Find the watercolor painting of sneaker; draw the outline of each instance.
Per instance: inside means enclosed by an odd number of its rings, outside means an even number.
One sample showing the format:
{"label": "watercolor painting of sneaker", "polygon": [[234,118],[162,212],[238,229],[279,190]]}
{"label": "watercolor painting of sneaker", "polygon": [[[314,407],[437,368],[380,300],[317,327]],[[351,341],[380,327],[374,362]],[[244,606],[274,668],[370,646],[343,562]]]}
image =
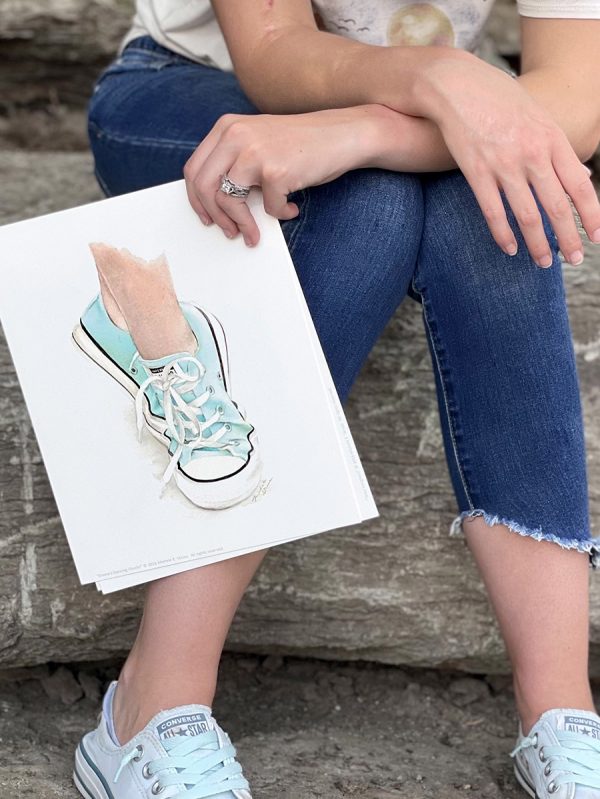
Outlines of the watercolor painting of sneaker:
{"label": "watercolor painting of sneaker", "polygon": [[256,431],[232,397],[227,343],[223,327],[215,316],[193,303],[181,302],[180,307],[198,342],[197,353],[178,352],[152,361],[141,357],[130,334],[112,323],[99,293],[88,305],[73,332],[73,339],[80,349],[124,387],[135,400],[138,434],[146,429],[167,448],[170,459],[162,479],[165,487],[173,477],[181,492],[198,507],[215,510],[224,509],[248,499],[256,490],[261,480],[262,468]]}

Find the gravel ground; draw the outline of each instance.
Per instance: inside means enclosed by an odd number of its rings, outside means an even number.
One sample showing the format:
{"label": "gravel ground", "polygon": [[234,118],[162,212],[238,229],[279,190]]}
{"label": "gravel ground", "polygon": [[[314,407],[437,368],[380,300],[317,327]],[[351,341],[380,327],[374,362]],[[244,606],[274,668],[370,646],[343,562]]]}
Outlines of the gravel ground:
{"label": "gravel ground", "polygon": [[[526,795],[515,785],[509,755],[516,733],[512,694],[507,677],[468,677],[458,674],[287,658],[225,655],[214,712],[223,727],[229,731],[253,787],[254,799],[359,797],[365,799],[455,799],[474,796],[478,799],[515,799]],[[117,673],[117,664],[99,666],[47,667],[0,674],[0,790],[12,799],[27,797],[73,799],[78,796],[70,780],[72,752],[80,736],[95,724],[102,689]]]}

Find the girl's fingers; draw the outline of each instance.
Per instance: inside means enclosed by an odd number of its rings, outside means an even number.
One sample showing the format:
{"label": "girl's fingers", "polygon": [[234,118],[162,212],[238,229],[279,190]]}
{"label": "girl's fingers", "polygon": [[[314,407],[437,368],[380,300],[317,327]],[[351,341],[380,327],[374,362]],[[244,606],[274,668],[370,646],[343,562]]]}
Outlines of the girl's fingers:
{"label": "girl's fingers", "polygon": [[192,154],[184,166],[183,173],[185,180],[186,191],[191,205],[204,223],[209,225],[213,221],[197,191],[195,183],[203,168],[206,161],[218,145],[223,133],[237,115],[227,114],[220,117]]}
{"label": "girl's fingers", "polygon": [[195,188],[192,180],[185,178],[185,186],[188,199],[192,207],[205,225],[211,224],[212,220],[201,201],[200,201],[196,195]]}
{"label": "girl's fingers", "polygon": [[225,114],[219,118],[208,133],[202,140],[196,148],[184,166],[184,176],[187,172],[192,180],[198,173],[209,156],[218,144],[226,129],[237,116],[232,114]]}
{"label": "girl's fingers", "polygon": [[577,266],[583,259],[583,246],[568,198],[550,162],[547,168],[528,178],[533,187],[540,202],[548,216],[558,240],[560,248],[566,260]]}
{"label": "girl's fingers", "polygon": [[229,213],[230,209],[235,214],[235,210],[231,204],[223,204],[220,196],[227,197],[220,190],[222,174],[227,173],[235,159],[230,152],[226,153],[224,147],[216,146],[206,159],[200,171],[192,181],[192,190],[197,200],[203,207],[211,218],[223,231],[230,238],[235,237],[239,231],[238,227],[233,217]]}
{"label": "girl's fingers", "polygon": [[287,192],[280,187],[276,186],[275,183],[266,181],[262,184],[263,202],[266,213],[278,219],[284,220],[291,219],[298,215],[299,211],[298,206],[294,203],[288,202],[287,197]]}
{"label": "girl's fingers", "polygon": [[226,195],[222,191],[217,191],[216,196],[216,203],[235,223],[242,234],[246,244],[253,246],[258,243],[259,237],[259,229],[244,198],[238,198]]}
{"label": "girl's fingers", "polygon": [[595,243],[600,243],[600,202],[590,177],[589,171],[568,148],[559,147],[553,155],[553,165],[559,180],[572,201],[575,208],[581,220],[582,225],[591,241]]}
{"label": "girl's fingers", "polygon": [[502,187],[524,238],[527,247],[531,256],[539,267],[550,267],[554,258],[544,230],[542,218],[534,197],[524,174],[516,172],[508,176],[505,174],[502,178]]}
{"label": "girl's fingers", "polygon": [[496,181],[490,172],[475,174],[462,170],[473,191],[493,238],[503,251],[510,255],[514,255],[517,251],[517,243],[513,232],[508,222],[505,209],[500,195]]}
{"label": "girl's fingers", "polygon": [[[215,199],[216,203],[236,224],[243,236],[245,243],[252,246],[259,242],[259,230],[245,199],[226,194],[218,189]],[[242,155],[230,166],[227,172],[230,181],[241,186],[248,187],[259,184],[258,176],[259,172],[256,158]],[[219,187],[221,178],[219,175]]]}

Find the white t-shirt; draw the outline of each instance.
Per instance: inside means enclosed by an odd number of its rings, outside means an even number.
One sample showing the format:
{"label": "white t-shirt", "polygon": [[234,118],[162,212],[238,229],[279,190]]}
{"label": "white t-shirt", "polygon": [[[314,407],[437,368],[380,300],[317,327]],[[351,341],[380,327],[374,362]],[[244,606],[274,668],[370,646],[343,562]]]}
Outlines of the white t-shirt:
{"label": "white t-shirt", "polygon": [[[483,28],[493,6],[493,0],[437,0],[433,2],[413,2],[409,0],[314,0],[312,6],[321,29],[374,45],[442,45],[451,46],[477,53]],[[233,67],[225,41],[213,12],[210,0],[137,0],[135,17],[131,28],[124,38],[122,46],[137,36],[149,34],[160,44],[196,61],[232,71]],[[535,17],[600,19],[600,0],[517,0],[518,12],[524,16]]]}

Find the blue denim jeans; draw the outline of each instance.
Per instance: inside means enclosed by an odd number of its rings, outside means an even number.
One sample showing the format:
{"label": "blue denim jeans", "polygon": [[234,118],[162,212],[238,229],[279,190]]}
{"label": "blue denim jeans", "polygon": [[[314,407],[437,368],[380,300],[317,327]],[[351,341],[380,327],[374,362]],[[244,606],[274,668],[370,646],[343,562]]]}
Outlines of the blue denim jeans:
{"label": "blue denim jeans", "polygon": [[[450,530],[459,534],[464,516],[482,516],[489,525],[500,523],[521,534],[589,553],[592,566],[597,566],[600,539],[591,539],[581,401],[557,241],[544,210],[540,208],[554,257],[550,269],[538,268],[530,257],[509,205],[503,200],[520,249],[514,258],[504,254],[493,240],[470,187],[458,169],[441,173],[411,174],[372,168],[351,171],[324,185],[304,189],[289,195],[300,207],[300,216],[280,223],[341,399],[345,399],[370,350],[406,294],[420,304],[435,378],[446,457],[459,511]],[[107,195],[117,195],[181,178],[184,162],[222,114],[258,114],[232,73],[195,63],[164,48],[148,37],[136,38],[98,78],[89,107],[89,133],[99,183]]]}

